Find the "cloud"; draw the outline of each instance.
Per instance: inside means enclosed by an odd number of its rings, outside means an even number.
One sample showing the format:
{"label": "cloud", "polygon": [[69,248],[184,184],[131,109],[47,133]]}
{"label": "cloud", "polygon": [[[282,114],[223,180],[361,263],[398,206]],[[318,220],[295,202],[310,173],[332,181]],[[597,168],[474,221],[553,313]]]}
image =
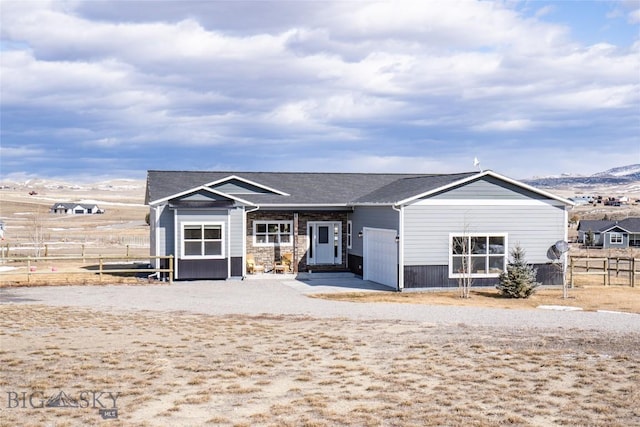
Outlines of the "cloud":
{"label": "cloud", "polygon": [[43,148],[35,147],[8,147],[3,144],[0,148],[0,158],[4,159],[27,158],[33,156],[38,156],[42,155],[46,152]]}
{"label": "cloud", "polygon": [[530,129],[534,124],[531,120],[525,119],[515,119],[513,120],[500,120],[484,123],[480,125],[473,126],[472,129],[483,132],[486,131],[524,131]]}
{"label": "cloud", "polygon": [[[537,7],[529,13],[517,2],[188,2],[120,2],[116,8],[111,2],[52,1],[22,2],[2,2],[2,146],[49,150],[58,146],[60,162],[76,150],[94,150],[86,158],[109,156],[116,150],[123,158],[122,170],[130,170],[137,159],[146,157],[153,166],[225,165],[263,169],[268,162],[249,163],[254,153],[268,152],[269,160],[299,165],[299,159],[339,158],[341,167],[402,168],[402,164],[426,165],[438,170],[444,164],[454,164],[465,147],[497,144],[495,140],[514,135],[544,150],[556,140],[550,129],[579,144],[602,144],[584,137],[579,127],[588,128],[591,136],[638,131],[637,111],[640,105],[639,40],[626,46],[612,42],[584,43],[572,37],[570,22],[560,25],[545,19],[557,14],[556,6]],[[434,151],[447,162],[419,154],[415,163],[410,152]]]}

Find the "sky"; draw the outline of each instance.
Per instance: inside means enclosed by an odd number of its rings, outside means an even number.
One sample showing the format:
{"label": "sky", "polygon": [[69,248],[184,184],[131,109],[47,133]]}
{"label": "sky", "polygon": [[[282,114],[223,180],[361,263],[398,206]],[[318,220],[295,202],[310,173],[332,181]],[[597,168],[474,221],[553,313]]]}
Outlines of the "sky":
{"label": "sky", "polygon": [[83,181],[117,178],[145,179],[147,170],[179,170],[450,173],[489,169],[515,179],[570,173],[585,175],[640,162],[640,1],[465,1],[447,0],[395,1],[154,1],[0,0],[0,179],[56,178]]}

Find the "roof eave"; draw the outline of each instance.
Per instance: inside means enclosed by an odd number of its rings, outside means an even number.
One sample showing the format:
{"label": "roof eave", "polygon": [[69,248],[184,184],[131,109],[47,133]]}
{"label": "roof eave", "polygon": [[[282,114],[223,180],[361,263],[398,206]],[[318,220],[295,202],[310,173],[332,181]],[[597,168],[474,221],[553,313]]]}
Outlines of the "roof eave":
{"label": "roof eave", "polygon": [[575,206],[575,204],[567,199],[555,195],[512,179],[489,170],[481,172],[439,187],[399,201],[393,204],[396,206],[400,206],[408,204],[416,200],[447,190],[456,186],[462,185],[485,176],[490,176],[527,190],[544,196],[547,198],[558,201],[569,206]]}
{"label": "roof eave", "polygon": [[206,184],[204,186],[211,186],[215,185],[235,179],[243,182],[283,196],[290,196],[290,194],[274,188],[247,179],[237,175],[230,175],[226,177]]}
{"label": "roof eave", "polygon": [[239,203],[251,206],[257,206],[257,204],[232,195],[227,194],[208,187],[204,185],[203,186],[195,187],[191,189],[180,192],[148,203],[150,207],[151,206],[156,206],[169,201],[169,200],[184,196],[184,195],[197,192],[198,191],[205,191],[239,202]]}

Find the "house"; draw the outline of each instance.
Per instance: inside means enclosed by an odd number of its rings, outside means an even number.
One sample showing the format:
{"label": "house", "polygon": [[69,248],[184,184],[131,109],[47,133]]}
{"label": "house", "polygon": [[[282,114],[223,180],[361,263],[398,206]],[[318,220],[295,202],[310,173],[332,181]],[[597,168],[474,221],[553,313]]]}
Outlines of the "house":
{"label": "house", "polygon": [[588,246],[600,247],[605,249],[612,248],[617,248],[640,247],[640,217],[630,217],[619,221],[611,220],[583,220],[579,222],[578,229],[578,241]]}
{"label": "house", "polygon": [[105,212],[101,209],[95,204],[69,203],[55,203],[50,209],[50,213],[57,214],[67,214],[71,215],[78,214],[100,214]]}
{"label": "house", "polygon": [[148,171],[145,203],[150,206],[151,256],[173,255],[175,259],[175,279],[221,279],[246,277],[248,257],[269,271],[286,255],[292,259],[292,272],[348,271],[395,289],[434,287],[456,287],[463,274],[471,274],[475,285],[489,286],[497,283],[498,276],[506,267],[510,249],[519,244],[525,249],[528,262],[538,267],[538,279],[546,284],[561,283],[562,271],[547,258],[548,249],[558,241],[567,239],[567,218],[570,201],[490,171],[449,174],[393,174],[160,171]]}

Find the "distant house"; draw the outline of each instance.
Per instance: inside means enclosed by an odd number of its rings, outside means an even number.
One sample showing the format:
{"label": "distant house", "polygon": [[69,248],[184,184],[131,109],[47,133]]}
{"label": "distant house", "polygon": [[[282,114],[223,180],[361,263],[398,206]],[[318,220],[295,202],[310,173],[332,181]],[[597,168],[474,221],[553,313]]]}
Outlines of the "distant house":
{"label": "distant house", "polygon": [[50,213],[55,214],[79,215],[90,214],[100,214],[104,213],[104,210],[99,208],[96,204],[65,203],[55,203],[50,209]]}
{"label": "distant house", "polygon": [[548,249],[556,242],[567,239],[568,208],[574,204],[567,200],[490,171],[441,175],[429,174],[285,173],[263,172],[148,171],[145,203],[150,206],[151,256],[175,256],[174,279],[214,279],[241,278],[251,271],[250,265],[262,266],[267,271],[279,271],[276,265],[290,259],[292,272],[348,271],[394,289],[441,287],[456,287],[460,278],[467,274],[474,278],[474,286],[493,286],[506,268],[510,250],[519,244],[526,252],[528,262],[538,267],[538,280],[546,284],[562,284],[562,275],[547,257]]}
{"label": "distant house", "polygon": [[[578,229],[578,241],[586,245],[590,246],[606,248],[617,248],[640,247],[640,217],[631,217],[620,221],[608,220],[583,220],[579,222]],[[589,243],[589,234],[593,236]]]}

